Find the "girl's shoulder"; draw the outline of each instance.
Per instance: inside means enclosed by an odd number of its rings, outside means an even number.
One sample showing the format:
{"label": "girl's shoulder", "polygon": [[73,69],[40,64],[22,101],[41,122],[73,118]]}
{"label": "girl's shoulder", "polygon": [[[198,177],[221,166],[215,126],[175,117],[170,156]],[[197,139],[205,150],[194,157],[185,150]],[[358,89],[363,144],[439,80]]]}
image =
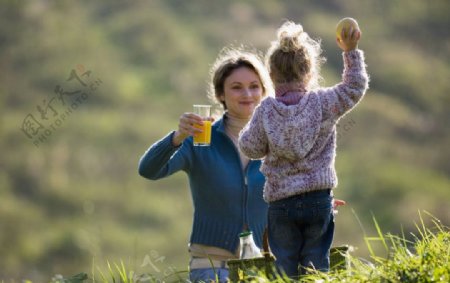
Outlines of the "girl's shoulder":
{"label": "girl's shoulder", "polygon": [[278,102],[275,97],[270,96],[265,98],[261,101],[261,102],[259,106],[260,108],[264,108],[266,109],[270,107],[272,107]]}
{"label": "girl's shoulder", "polygon": [[266,98],[262,99],[258,106],[255,109],[254,114],[258,112],[258,113],[263,112],[264,112],[268,109],[272,107],[273,103],[276,100],[272,97],[264,97]]}
{"label": "girl's shoulder", "polygon": [[276,101],[275,97],[272,96],[268,96],[266,97],[261,100],[261,104],[270,104],[274,102],[275,101]]}
{"label": "girl's shoulder", "polygon": [[335,92],[335,88],[330,86],[326,86],[328,87],[321,87],[310,91],[308,94],[311,98],[314,98],[320,100],[325,96],[325,97],[331,93]]}

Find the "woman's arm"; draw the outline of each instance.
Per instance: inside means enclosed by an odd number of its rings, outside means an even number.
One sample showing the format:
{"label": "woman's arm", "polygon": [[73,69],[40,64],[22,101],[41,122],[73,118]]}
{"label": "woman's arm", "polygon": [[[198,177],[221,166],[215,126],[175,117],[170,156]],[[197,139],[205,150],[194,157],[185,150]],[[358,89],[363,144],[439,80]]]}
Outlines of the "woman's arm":
{"label": "woman's arm", "polygon": [[250,121],[244,128],[241,132],[239,138],[239,147],[242,153],[251,159],[260,159],[265,157],[268,152],[268,142],[267,137],[264,130],[262,120],[262,114],[261,105],[256,108],[252,117]]}
{"label": "woman's arm", "polygon": [[153,180],[163,178],[181,170],[188,171],[190,164],[190,157],[188,145],[177,146],[173,145],[173,137],[176,132],[172,132],[165,137],[155,143],[144,153],[139,162],[138,171],[140,176]]}
{"label": "woman's arm", "polygon": [[188,171],[191,161],[191,156],[189,148],[189,145],[182,146],[182,145],[186,138],[202,131],[194,126],[194,124],[202,124],[202,117],[188,112],[181,115],[179,119],[178,130],[171,133],[151,146],[140,159],[138,171],[141,176],[153,180],[162,178],[170,175],[180,170]]}

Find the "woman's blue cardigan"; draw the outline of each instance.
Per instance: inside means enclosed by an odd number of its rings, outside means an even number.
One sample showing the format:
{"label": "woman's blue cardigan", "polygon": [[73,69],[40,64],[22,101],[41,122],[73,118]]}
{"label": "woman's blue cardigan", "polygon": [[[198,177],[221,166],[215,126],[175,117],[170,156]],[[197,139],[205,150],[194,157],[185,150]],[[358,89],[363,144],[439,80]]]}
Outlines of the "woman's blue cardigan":
{"label": "woman's blue cardigan", "polygon": [[265,179],[259,169],[261,165],[261,160],[251,160],[244,171],[236,146],[226,134],[224,128],[225,115],[219,120],[212,125],[211,146],[194,146],[192,137],[187,138],[180,146],[176,147],[171,144],[174,131],[152,145],[141,158],[139,164],[139,174],[144,177],[153,180],[161,179],[181,170],[186,172],[188,176],[194,208],[194,217],[190,242],[218,247],[235,252],[239,243],[239,234],[246,227],[253,231],[256,244],[260,247],[262,246],[262,237],[267,221],[267,205],[263,199],[263,188]]}

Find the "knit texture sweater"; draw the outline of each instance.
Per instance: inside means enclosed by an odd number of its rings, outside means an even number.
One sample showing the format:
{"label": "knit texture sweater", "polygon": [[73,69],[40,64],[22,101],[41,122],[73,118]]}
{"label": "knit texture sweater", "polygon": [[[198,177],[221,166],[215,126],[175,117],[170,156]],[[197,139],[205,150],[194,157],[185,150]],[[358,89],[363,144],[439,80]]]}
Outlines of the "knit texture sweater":
{"label": "knit texture sweater", "polygon": [[332,87],[305,92],[289,93],[299,98],[296,104],[288,105],[272,97],[265,98],[256,109],[251,120],[242,131],[239,138],[239,146],[242,152],[252,159],[264,159],[261,170],[266,177],[266,182],[264,190],[264,198],[267,202],[271,202],[310,191],[335,188],[338,182],[334,166],[336,151],[336,125],[339,119],[354,107],[362,98],[368,87],[368,76],[366,72],[363,52],[359,49],[343,53],[344,67],[342,82]]}
{"label": "knit texture sweater", "polygon": [[[167,177],[182,170],[188,175],[194,209],[192,231],[190,238],[190,243],[221,248],[234,253],[238,247],[239,241],[239,233],[246,227],[253,231],[257,245],[262,248],[262,236],[266,223],[267,205],[263,199],[263,187],[266,180],[260,170],[261,160],[250,160],[244,171],[240,159],[239,153],[233,142],[225,132],[225,121],[228,118],[224,117],[213,124],[211,132],[211,145],[206,147],[193,146],[193,137],[186,138],[180,147],[175,147],[172,143],[173,132],[153,144],[142,156],[139,163],[139,174],[148,179],[155,180]],[[188,200],[175,198],[174,202]],[[152,200],[148,200],[151,206]]]}

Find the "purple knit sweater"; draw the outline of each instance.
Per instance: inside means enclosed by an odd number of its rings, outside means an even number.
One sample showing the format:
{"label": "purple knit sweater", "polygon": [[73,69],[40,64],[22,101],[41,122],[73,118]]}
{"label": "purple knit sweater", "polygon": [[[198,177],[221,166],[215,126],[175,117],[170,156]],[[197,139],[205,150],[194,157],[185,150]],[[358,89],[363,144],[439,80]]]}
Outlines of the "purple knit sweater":
{"label": "purple knit sweater", "polygon": [[264,159],[261,168],[262,173],[266,176],[266,182],[264,190],[264,198],[268,203],[306,192],[337,187],[337,178],[334,166],[336,151],[336,124],[341,117],[355,106],[367,90],[369,78],[366,72],[363,52],[359,49],[343,53],[344,64],[343,81],[335,86],[307,92],[288,92],[289,97],[298,96],[298,103],[290,106],[272,97],[265,98],[256,109],[251,120],[242,131],[239,138],[239,146],[241,151],[251,159]]}

